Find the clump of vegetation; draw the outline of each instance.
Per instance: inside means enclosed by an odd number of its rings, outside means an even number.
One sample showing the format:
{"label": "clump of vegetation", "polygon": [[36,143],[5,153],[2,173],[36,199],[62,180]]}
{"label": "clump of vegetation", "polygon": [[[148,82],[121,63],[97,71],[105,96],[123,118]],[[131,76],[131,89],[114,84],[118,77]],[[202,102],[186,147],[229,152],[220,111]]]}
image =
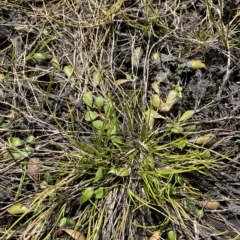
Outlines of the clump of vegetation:
{"label": "clump of vegetation", "polygon": [[[225,143],[228,139],[218,132],[228,133],[234,129],[222,130],[227,126],[236,126],[238,109],[233,109],[230,116],[222,109],[217,111],[222,99],[230,104],[234,103],[235,93],[223,92],[232,68],[230,49],[238,50],[237,33],[235,23],[239,22],[239,12],[232,12],[231,19],[225,20],[222,4],[214,5],[208,1],[192,4],[162,3],[155,1],[140,1],[136,2],[117,0],[110,3],[106,1],[87,1],[83,3],[64,1],[13,4],[9,1],[0,1],[5,19],[9,11],[34,14],[27,27],[14,23],[12,30],[19,37],[11,43],[6,39],[6,45],[0,50],[6,54],[1,56],[0,103],[4,110],[0,116],[0,130],[4,133],[0,143],[3,180],[0,184],[5,196],[0,208],[5,230],[0,230],[3,239],[49,239],[64,238],[81,240],[90,239],[193,239],[224,234],[224,230],[209,225],[205,217],[221,207],[221,199],[210,192],[214,189],[215,176],[212,171],[222,171],[227,161],[236,162],[233,158],[236,147]],[[219,78],[219,73],[209,70],[218,60],[215,48],[227,65],[226,75],[220,74],[223,82],[212,83],[209,79]],[[195,19],[190,23],[186,19],[192,18],[192,11],[202,12],[202,20]],[[212,59],[208,58],[207,49],[212,50]],[[212,43],[217,40],[218,45],[211,48]],[[228,25],[229,31],[222,31]]]}

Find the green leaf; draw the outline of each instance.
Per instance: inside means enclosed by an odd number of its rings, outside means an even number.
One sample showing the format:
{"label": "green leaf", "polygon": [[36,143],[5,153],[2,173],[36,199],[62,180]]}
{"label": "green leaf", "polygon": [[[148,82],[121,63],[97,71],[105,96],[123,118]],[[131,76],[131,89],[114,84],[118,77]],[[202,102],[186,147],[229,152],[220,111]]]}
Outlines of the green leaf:
{"label": "green leaf", "polygon": [[95,190],[91,187],[89,187],[85,189],[82,194],[80,198],[80,204],[82,205],[93,197],[94,191]]}
{"label": "green leaf", "polygon": [[28,208],[22,204],[20,203],[13,205],[6,210],[12,215],[23,214],[29,211],[29,208]]}
{"label": "green leaf", "polygon": [[124,177],[130,176],[129,175],[129,171],[125,168],[116,168],[118,169],[113,168],[107,173],[111,173],[117,176]]}
{"label": "green leaf", "polygon": [[92,107],[93,103],[93,97],[91,92],[85,92],[83,95],[83,100],[86,105],[90,107]]}
{"label": "green leaf", "polygon": [[183,133],[183,131],[184,131],[182,127],[178,125],[173,125],[170,130],[171,130],[171,132],[178,134]]}
{"label": "green leaf", "polygon": [[56,191],[57,190],[53,189],[48,192],[48,196],[53,200],[55,200],[57,195]]}
{"label": "green leaf", "polygon": [[96,97],[94,100],[94,104],[97,108],[97,109],[101,110],[103,108],[104,104],[104,98],[100,96]]}
{"label": "green leaf", "polygon": [[194,132],[196,130],[197,126],[195,125],[189,125],[185,127],[184,126],[184,131],[187,132]]}
{"label": "green leaf", "polygon": [[21,139],[17,137],[15,137],[11,139],[11,145],[16,148],[23,145],[23,143]]}
{"label": "green leaf", "polygon": [[50,173],[49,172],[45,172],[44,174],[44,178],[47,183],[51,185],[53,184],[53,179]]}
{"label": "green leaf", "polygon": [[155,161],[153,157],[152,156],[148,156],[144,161],[144,163],[145,163],[147,168],[150,170],[154,170],[155,168]]}
{"label": "green leaf", "polygon": [[73,67],[70,65],[68,65],[63,68],[63,72],[65,73],[68,78],[71,77],[71,76],[73,72]]}
{"label": "green leaf", "polygon": [[184,138],[185,139],[181,139],[181,140],[177,142],[177,147],[182,150],[183,150],[183,149],[186,145],[188,141],[188,140]]}
{"label": "green leaf", "polygon": [[154,91],[158,94],[160,94],[160,91],[159,82],[154,82],[154,84],[153,82],[151,86]]}
{"label": "green leaf", "polygon": [[85,115],[85,121],[92,121],[96,119],[99,115],[97,112],[92,111],[88,111]]}
{"label": "green leaf", "polygon": [[111,135],[116,135],[119,130],[119,126],[117,122],[116,121],[112,121],[110,124],[109,128],[108,129],[108,134]]}
{"label": "green leaf", "polygon": [[30,157],[28,156],[32,153],[26,150],[23,151],[19,152],[13,152],[12,154],[15,160],[16,159],[20,159]]}
{"label": "green leaf", "polygon": [[176,71],[177,74],[181,76],[182,75],[182,71],[184,71],[180,68],[177,68]]}
{"label": "green leaf", "polygon": [[184,122],[189,119],[193,116],[194,112],[193,110],[189,110],[185,112],[184,112],[181,117],[180,116],[179,122]]}
{"label": "green leaf", "polygon": [[197,218],[199,219],[203,218],[204,214],[203,210],[199,209],[196,209],[195,212]]}
{"label": "green leaf", "polygon": [[111,101],[108,101],[104,107],[105,113],[106,116],[104,117],[108,118],[112,116],[113,116],[113,115],[115,112],[115,103]]}
{"label": "green leaf", "polygon": [[102,199],[108,192],[107,188],[103,187],[99,187],[101,188],[96,189],[94,193],[95,194],[95,198],[98,199]]}
{"label": "green leaf", "polygon": [[47,56],[45,54],[41,53],[35,53],[32,57],[33,59],[40,63],[41,62],[47,59]]}
{"label": "green leaf", "polygon": [[154,94],[152,96],[151,102],[153,107],[155,108],[159,108],[163,102],[161,98],[158,96],[160,95]]}
{"label": "green leaf", "polygon": [[167,235],[169,240],[176,240],[176,233],[172,230],[170,231],[168,231]]}
{"label": "green leaf", "polygon": [[104,125],[103,121],[99,120],[96,120],[92,122],[92,126],[98,130],[101,130],[102,129]]}
{"label": "green leaf", "polygon": [[42,181],[40,184],[40,189],[45,189],[49,186],[47,182],[46,181]]}
{"label": "green leaf", "polygon": [[192,202],[187,201],[186,206],[187,207],[185,207],[188,212],[193,212],[195,208],[194,204],[190,203]]}
{"label": "green leaf", "polygon": [[97,171],[95,175],[95,181],[99,181],[103,179],[106,173],[106,170],[101,167],[97,170]]}
{"label": "green leaf", "polygon": [[73,225],[75,225],[75,221],[71,218],[64,217],[61,219],[60,220],[58,224],[58,227],[62,228],[65,227]]}
{"label": "green leaf", "polygon": [[121,137],[117,136],[111,136],[111,141],[116,144],[122,144],[123,142]]}
{"label": "green leaf", "polygon": [[26,140],[26,142],[31,144],[35,142],[36,138],[32,135],[29,135]]}
{"label": "green leaf", "polygon": [[203,152],[203,153],[201,157],[203,159],[210,159],[211,158],[211,154],[210,151],[206,150],[208,151]]}

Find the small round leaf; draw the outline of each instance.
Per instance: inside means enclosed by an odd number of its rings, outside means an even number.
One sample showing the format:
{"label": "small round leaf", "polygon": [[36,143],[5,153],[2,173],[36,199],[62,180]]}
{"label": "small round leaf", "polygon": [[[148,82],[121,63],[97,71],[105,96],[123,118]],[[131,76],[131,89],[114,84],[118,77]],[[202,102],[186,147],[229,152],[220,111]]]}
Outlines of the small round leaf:
{"label": "small round leaf", "polygon": [[67,77],[71,77],[71,76],[73,72],[73,67],[70,65],[68,65],[63,68],[63,72],[65,73]]}
{"label": "small round leaf", "polygon": [[94,105],[98,108],[97,109],[101,110],[103,108],[104,104],[104,98],[100,96],[98,97],[96,97],[94,101]]}
{"label": "small round leaf", "polygon": [[21,139],[17,137],[13,137],[15,138],[12,138],[11,143],[12,146],[17,148],[18,147],[23,145],[23,143]]}
{"label": "small round leaf", "polygon": [[99,187],[101,188],[96,189],[94,193],[95,194],[95,198],[97,199],[101,199],[106,195],[108,191],[107,188],[103,187]]}
{"label": "small round leaf", "polygon": [[92,122],[92,126],[98,130],[101,130],[102,129],[104,125],[103,121],[99,120],[96,120]]}
{"label": "small round leaf", "polygon": [[94,189],[91,187],[89,187],[85,189],[82,194],[80,198],[80,204],[82,205],[86,202],[91,199],[94,193]]}
{"label": "small round leaf", "polygon": [[6,210],[12,215],[23,214],[25,213],[30,209],[28,208],[22,204],[20,203],[13,205]]}
{"label": "small round leaf", "polygon": [[92,111],[88,111],[85,115],[85,121],[92,121],[96,119],[99,115],[97,112]]}
{"label": "small round leaf", "polygon": [[93,103],[93,97],[91,92],[85,92],[83,95],[83,100],[86,105],[90,107],[92,107]]}

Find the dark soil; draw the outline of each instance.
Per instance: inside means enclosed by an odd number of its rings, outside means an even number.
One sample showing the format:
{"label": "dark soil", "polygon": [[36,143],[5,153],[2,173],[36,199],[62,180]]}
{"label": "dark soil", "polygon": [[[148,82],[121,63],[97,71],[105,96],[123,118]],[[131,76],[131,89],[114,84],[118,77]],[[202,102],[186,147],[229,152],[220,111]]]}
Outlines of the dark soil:
{"label": "dark soil", "polygon": [[[21,1],[17,4],[12,1],[0,1],[0,73],[6,77],[0,84],[3,93],[0,97],[0,118],[4,125],[0,130],[0,149],[10,137],[16,136],[24,139],[32,133],[37,139],[38,143],[45,147],[34,152],[33,156],[45,159],[47,165],[48,159],[62,155],[62,146],[68,141],[61,134],[61,130],[51,117],[50,108],[63,127],[65,131],[77,131],[79,139],[88,141],[89,133],[88,127],[81,123],[85,109],[79,98],[79,94],[73,89],[72,84],[60,70],[52,71],[51,59],[47,59],[41,62],[26,58],[37,46],[40,41],[43,46],[46,39],[61,32],[65,37],[57,37],[48,44],[44,49],[52,55],[57,56],[62,67],[68,64],[68,59],[74,62],[79,74],[79,80],[74,83],[79,89],[83,89],[90,63],[103,66],[107,81],[111,81],[113,71],[115,80],[124,78],[123,72],[132,73],[131,59],[132,45],[142,47],[144,54],[138,68],[133,73],[136,78],[136,89],[141,89],[143,94],[151,90],[150,85],[161,76],[160,88],[164,99],[173,84],[179,84],[183,89],[181,101],[175,105],[170,114],[173,118],[179,113],[191,109],[195,110],[193,123],[198,125],[198,133],[215,133],[219,141],[212,149],[217,152],[222,153],[227,151],[228,155],[221,164],[220,168],[213,168],[208,171],[213,175],[204,177],[196,173],[187,174],[189,181],[203,193],[221,203],[221,208],[217,210],[205,210],[205,216],[200,222],[210,229],[202,228],[195,239],[228,239],[236,237],[240,232],[240,173],[240,55],[239,40],[232,41],[236,46],[228,50],[220,38],[199,42],[191,40],[203,29],[207,28],[205,20],[200,24],[206,13],[202,3],[197,1],[185,1],[187,8],[182,15],[182,10],[180,5],[174,9],[179,17],[179,23],[175,22],[177,18],[169,12],[162,17],[167,24],[166,28],[170,29],[169,33],[158,23],[152,26],[154,34],[147,33],[129,24],[123,16],[138,22],[139,26],[147,24],[143,14],[143,7],[132,1],[124,1],[122,8],[129,8],[123,14],[119,14],[111,24],[115,32],[113,41],[111,32],[105,36],[101,28],[86,28],[80,31],[84,36],[79,36],[79,32],[71,25],[76,25],[77,16],[68,10],[69,22],[65,26],[55,20],[43,18],[45,9],[57,11],[57,1]],[[14,222],[14,217],[5,213],[6,207],[15,201],[13,192],[17,191],[22,172],[18,165],[9,166],[0,163],[0,224],[0,234]],[[229,21],[239,12],[238,1],[226,1],[222,19],[225,24]],[[186,62],[193,59],[200,60],[205,63],[207,69],[192,69],[186,66]],[[33,180],[29,178],[23,189],[24,196],[33,194],[35,190]],[[149,60],[151,53],[157,51],[168,56],[157,63]],[[94,41],[95,36],[103,40],[100,51],[96,54],[90,43]],[[170,6],[174,1],[152,1],[160,13],[166,2]],[[85,41],[84,52],[78,52],[78,46],[81,41]],[[122,86],[126,92],[134,90],[134,86],[126,84]],[[51,34],[46,37],[43,33],[43,29],[51,29]],[[75,120],[73,125],[69,114],[69,107]],[[240,26],[239,16],[234,25]],[[59,13],[59,21],[63,21],[63,16]],[[176,23],[183,28],[175,29]],[[235,37],[240,37],[238,32]]]}

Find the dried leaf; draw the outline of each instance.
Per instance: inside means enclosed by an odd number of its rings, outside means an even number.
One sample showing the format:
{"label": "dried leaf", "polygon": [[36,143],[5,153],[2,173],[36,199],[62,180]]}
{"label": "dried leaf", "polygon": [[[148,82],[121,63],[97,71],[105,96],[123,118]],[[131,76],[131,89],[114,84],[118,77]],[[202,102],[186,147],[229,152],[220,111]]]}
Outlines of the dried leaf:
{"label": "dried leaf", "polygon": [[215,134],[207,134],[203,136],[197,137],[191,141],[189,142],[193,142],[195,144],[200,145],[204,145],[209,146],[215,143],[216,142],[216,138]]}
{"label": "dried leaf", "polygon": [[51,65],[55,68],[59,70],[61,69],[60,66],[58,59],[56,56],[53,56],[50,63],[51,63]]}
{"label": "dried leaf", "polygon": [[176,90],[172,90],[168,93],[167,97],[166,102],[160,105],[159,110],[162,112],[166,112],[170,111],[174,104],[178,102],[181,97],[180,96],[179,92]]}
{"label": "dried leaf", "polygon": [[159,110],[162,112],[169,112],[175,103],[176,102],[171,102],[173,103],[164,103],[160,106]]}
{"label": "dried leaf", "polygon": [[94,87],[97,87],[99,84],[103,79],[103,72],[99,70],[97,70],[93,72],[92,77],[92,82]]}
{"label": "dried leaf", "polygon": [[200,61],[198,60],[193,60],[188,62],[187,61],[187,66],[194,69],[199,69],[206,68],[206,65]]}
{"label": "dried leaf", "polygon": [[38,180],[40,172],[39,159],[37,158],[31,158],[29,161],[27,170],[27,174],[31,176],[34,180]]}
{"label": "dried leaf", "polygon": [[0,74],[0,83],[2,83],[4,81],[5,77],[3,74]]}
{"label": "dried leaf", "polygon": [[179,92],[176,90],[173,90],[169,91],[169,92],[167,96],[166,103],[171,103],[171,105],[174,101],[174,103],[179,100]]}
{"label": "dried leaf", "polygon": [[163,232],[161,231],[155,231],[151,237],[150,236],[149,240],[159,240]]}
{"label": "dried leaf", "polygon": [[206,203],[205,208],[211,210],[216,210],[220,207],[220,203],[216,201],[210,201]]}
{"label": "dried leaf", "polygon": [[86,240],[86,238],[81,233],[76,231],[77,230],[67,229],[62,229],[60,230],[64,231],[75,240]]}
{"label": "dried leaf", "polygon": [[116,80],[114,84],[116,85],[114,86],[118,86],[122,84],[133,80],[122,79],[118,79],[120,80]]}
{"label": "dried leaf", "polygon": [[162,61],[161,60],[161,54],[157,52],[155,54],[154,52],[151,56],[151,60],[158,62]]}
{"label": "dried leaf", "polygon": [[165,117],[164,117],[157,112],[151,109],[150,109],[145,112],[146,120],[148,121],[149,116],[150,117],[158,119],[165,119]]}
{"label": "dried leaf", "polygon": [[135,48],[132,54],[131,62],[132,60],[132,66],[137,67],[139,65],[141,57],[142,57],[143,53],[143,51],[141,47],[136,47],[138,48]]}

